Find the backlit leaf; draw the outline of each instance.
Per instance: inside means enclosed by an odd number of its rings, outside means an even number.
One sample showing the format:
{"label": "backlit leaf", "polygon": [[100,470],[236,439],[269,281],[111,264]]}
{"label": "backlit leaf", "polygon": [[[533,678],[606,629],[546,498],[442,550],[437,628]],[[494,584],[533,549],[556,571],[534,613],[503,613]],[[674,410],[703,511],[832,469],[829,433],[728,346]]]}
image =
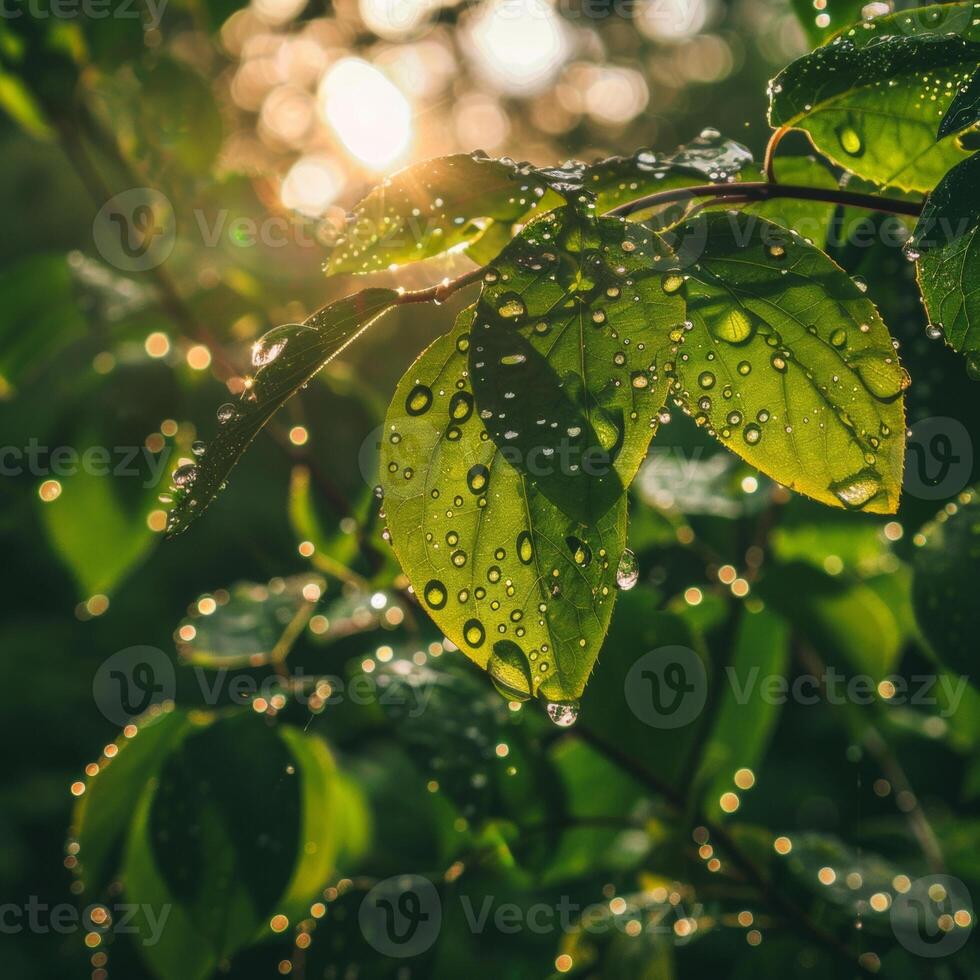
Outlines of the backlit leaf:
{"label": "backlit leaf", "polygon": [[971,126],[980,119],[980,68],[973,75],[970,81],[959,89],[942,120],[937,134],[940,139]]}
{"label": "backlit leaf", "polygon": [[648,230],[620,219],[599,218],[596,223],[564,209],[547,214],[524,229],[486,272],[469,348],[469,367],[479,416],[504,457],[564,512],[588,524],[596,521],[619,500],[641,463],[663,407],[666,390],[653,365],[655,348],[684,320],[680,275],[666,271],[674,262],[666,246]]}
{"label": "backlit leaf", "polygon": [[478,155],[458,154],[413,165],[387,178],[354,208],[344,238],[337,244],[326,265],[327,274],[366,273],[424,259],[473,244],[486,232],[493,234],[493,222],[509,226],[535,207],[546,191],[529,166],[520,167],[509,160],[490,160]]}
{"label": "backlit leaf", "polygon": [[673,398],[732,450],[778,482],[830,505],[887,514],[896,510],[902,479],[905,422],[902,394],[909,381],[875,307],[856,284],[823,253],[775,225],[756,217],[727,214],[703,215],[704,233],[690,237],[705,244],[685,284],[688,317],[693,326],[664,353],[663,371],[671,377]]}
{"label": "backlit leaf", "polygon": [[958,88],[970,78],[980,58],[980,34],[972,1],[903,12],[854,25],[809,55],[797,60],[777,76],[770,86],[770,123],[805,130],[818,150],[844,168],[879,185],[893,185],[905,190],[929,191],[966,152],[955,137],[936,142],[936,131]]}
{"label": "backlit leaf", "polygon": [[911,255],[918,254],[917,275],[932,328],[941,330],[946,341],[955,349],[967,353],[970,373],[980,378],[980,293],[976,287],[980,277],[980,154],[974,154],[950,170],[929,197],[910,241]]}
{"label": "backlit leaf", "polygon": [[316,312],[300,324],[276,327],[253,344],[252,360],[257,370],[237,403],[227,403],[218,409],[219,432],[197,461],[180,466],[174,473],[174,506],[169,515],[168,536],[179,534],[204,512],[221,489],[230,471],[248,446],[279,408],[380,316],[397,302],[397,293],[389,289],[371,288],[340,300]]}
{"label": "backlit leaf", "polygon": [[624,494],[593,526],[567,516],[510,464],[485,431],[475,410],[467,363],[473,308],[460,315],[454,330],[431,345],[401,379],[389,409],[382,448],[382,478],[385,512],[394,550],[426,609],[440,628],[512,698],[536,695],[555,703],[573,701],[581,695],[607,627],[614,603],[616,566],[625,547],[626,503]]}

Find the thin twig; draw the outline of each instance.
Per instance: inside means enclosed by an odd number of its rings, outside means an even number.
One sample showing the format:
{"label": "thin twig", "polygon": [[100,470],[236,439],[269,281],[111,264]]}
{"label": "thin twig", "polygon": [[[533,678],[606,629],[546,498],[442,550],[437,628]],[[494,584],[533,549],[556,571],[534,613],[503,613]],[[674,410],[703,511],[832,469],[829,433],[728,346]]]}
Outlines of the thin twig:
{"label": "thin twig", "polygon": [[744,199],[752,201],[763,201],[781,198],[808,200],[916,217],[921,213],[922,204],[838,189],[808,187],[803,185],[784,184],[765,182],[736,182],[729,183],[698,185],[674,189],[645,196],[617,207],[608,212],[609,216],[623,217],[664,204],[700,197]]}
{"label": "thin twig", "polygon": [[768,142],[766,147],[763,165],[763,171],[768,181],[772,183],[776,183],[776,178],[774,170],[774,162],[776,149],[783,138],[790,130],[786,125],[775,130],[772,134]]}

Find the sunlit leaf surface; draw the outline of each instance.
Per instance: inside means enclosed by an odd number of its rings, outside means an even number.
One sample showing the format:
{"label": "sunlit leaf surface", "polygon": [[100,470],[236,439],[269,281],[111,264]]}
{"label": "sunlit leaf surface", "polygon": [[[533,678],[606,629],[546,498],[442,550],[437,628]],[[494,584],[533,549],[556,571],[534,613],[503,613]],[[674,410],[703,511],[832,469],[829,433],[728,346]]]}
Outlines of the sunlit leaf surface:
{"label": "sunlit leaf surface", "polygon": [[958,88],[968,81],[980,59],[980,29],[976,25],[974,4],[969,2],[917,9],[863,22],[847,29],[820,48],[791,64],[770,83],[770,122],[774,125],[805,129],[818,150],[849,171],[881,185],[893,185],[905,190],[929,191],[966,152],[955,137],[936,142],[936,131]]}
{"label": "sunlit leaf surface", "polygon": [[929,197],[910,242],[911,256],[917,256],[917,275],[930,321],[929,334],[943,337],[954,349],[967,353],[967,368],[975,380],[980,377],[980,154],[974,154],[949,171]]}
{"label": "sunlit leaf surface", "polygon": [[902,394],[909,380],[873,303],[826,255],[779,227],[760,219],[726,213],[707,215],[695,220],[702,224],[704,245],[686,280],[687,315],[691,326],[664,354],[662,369],[672,377],[672,397],[728,447],[778,482],[834,506],[889,514],[897,507],[902,475],[905,421]]}
{"label": "sunlit leaf surface", "polygon": [[646,229],[618,219],[588,220],[566,209],[548,214],[526,228],[486,272],[469,347],[469,367],[478,415],[504,457],[564,512],[585,522],[595,522],[617,501],[639,468],[663,407],[667,389],[655,370],[653,355],[659,343],[683,322],[683,302],[677,294],[683,281],[674,271],[668,248]]}
{"label": "sunlit leaf surface", "polygon": [[508,161],[488,159],[479,155],[458,154],[414,165],[389,177],[357,205],[350,216],[346,234],[333,250],[326,266],[327,275],[371,272],[420,260],[473,244],[486,232],[498,240],[494,223],[508,227],[534,208],[546,192],[542,181],[534,177],[532,168]]}
{"label": "sunlit leaf surface", "polygon": [[489,673],[507,696],[525,698],[536,694],[554,703],[575,701],[581,694],[609,622],[615,595],[615,573],[625,547],[626,503],[624,494],[592,525],[565,515],[507,460],[489,436],[476,412],[466,364],[473,320],[473,309],[461,313],[455,329],[428,348],[402,378],[387,415],[382,451],[382,480],[385,512],[393,546],[426,611],[464,653]]}

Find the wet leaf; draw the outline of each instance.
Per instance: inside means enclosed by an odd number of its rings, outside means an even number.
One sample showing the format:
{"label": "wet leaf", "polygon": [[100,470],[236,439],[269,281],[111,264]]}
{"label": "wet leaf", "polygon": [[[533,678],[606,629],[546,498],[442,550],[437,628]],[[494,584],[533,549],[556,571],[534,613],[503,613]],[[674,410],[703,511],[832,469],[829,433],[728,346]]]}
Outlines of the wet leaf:
{"label": "wet leaf", "polygon": [[561,510],[580,521],[593,524],[617,503],[637,471],[658,423],[667,390],[654,366],[654,352],[673,329],[679,329],[684,317],[680,275],[668,271],[674,264],[667,246],[644,228],[618,219],[590,220],[565,209],[549,213],[523,230],[486,272],[469,345],[469,367],[478,415],[503,456]]}
{"label": "wet leaf", "polygon": [[[389,177],[353,209],[345,236],[336,246],[325,267],[328,275],[371,272],[424,259],[479,242],[485,232],[499,242],[494,223],[509,226],[534,209],[545,193],[543,182],[535,178],[529,166],[520,167],[510,160],[493,160],[477,155],[459,154],[415,164]],[[490,257],[477,252],[481,260]]]}
{"label": "wet leaf", "polygon": [[944,115],[937,134],[940,139],[967,128],[980,120],[980,68],[973,75],[970,81],[959,89]]}
{"label": "wet leaf", "polygon": [[302,323],[273,328],[253,345],[253,365],[258,369],[238,402],[222,405],[217,412],[219,432],[196,462],[183,465],[174,472],[174,506],[169,515],[168,536],[180,534],[204,512],[221,489],[230,471],[248,446],[280,407],[380,316],[396,303],[398,294],[391,290],[373,288],[347,297],[319,310]]}
{"label": "wet leaf", "polygon": [[966,152],[955,137],[935,142],[936,131],[958,88],[970,78],[980,58],[980,34],[972,1],[905,11],[853,26],[783,70],[770,86],[770,124],[805,130],[819,151],[847,170],[880,185],[893,185],[905,190],[929,191]]}
{"label": "wet leaf", "polygon": [[642,149],[630,156],[611,158],[589,166],[584,183],[585,189],[595,194],[597,211],[601,214],[621,205],[653,193],[707,183],[725,183],[743,179],[743,173],[753,162],[751,151],[740,143],[722,136],[718,129],[706,128],[691,142],[668,154]]}
{"label": "wet leaf", "polygon": [[510,464],[485,431],[476,412],[467,369],[467,351],[474,314],[472,307],[459,316],[455,329],[428,348],[402,378],[389,409],[382,448],[382,480],[385,512],[394,550],[425,608],[439,627],[513,699],[536,695],[555,703],[575,701],[581,694],[607,628],[615,596],[615,570],[625,545],[626,519],[625,494],[593,525],[568,517]]}
{"label": "wet leaf", "polygon": [[671,396],[725,445],[769,476],[792,489],[834,506],[891,514],[898,504],[903,469],[905,420],[902,394],[909,382],[886,329],[870,299],[826,255],[777,226],[751,216],[712,214],[695,219],[705,227],[690,239],[705,242],[685,284],[687,315],[694,327],[663,353],[662,368],[672,379]]}
{"label": "wet leaf", "polygon": [[969,676],[978,687],[974,642],[980,625],[977,603],[973,599],[973,585],[980,570],[980,503],[971,491],[968,501],[959,505],[957,511],[951,515],[944,510],[916,538],[917,548],[913,557],[913,602],[918,625],[945,666]]}
{"label": "wet leaf", "polygon": [[975,154],[951,169],[929,197],[910,241],[911,255],[917,255],[917,276],[929,317],[931,330],[938,330],[950,346],[967,354],[967,368],[974,380],[980,377],[980,295],[976,288],[980,275],[980,154]]}

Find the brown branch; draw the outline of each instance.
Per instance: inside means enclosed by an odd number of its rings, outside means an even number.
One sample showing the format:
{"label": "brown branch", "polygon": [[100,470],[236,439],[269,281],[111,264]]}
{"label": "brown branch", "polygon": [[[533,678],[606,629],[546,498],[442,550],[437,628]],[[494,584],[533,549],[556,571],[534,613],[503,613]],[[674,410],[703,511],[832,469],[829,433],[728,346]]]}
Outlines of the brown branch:
{"label": "brown branch", "polygon": [[775,130],[772,134],[767,144],[764,157],[763,166],[763,171],[767,180],[772,183],[776,183],[776,179],[774,169],[774,162],[776,149],[783,138],[790,130],[786,125]]}

